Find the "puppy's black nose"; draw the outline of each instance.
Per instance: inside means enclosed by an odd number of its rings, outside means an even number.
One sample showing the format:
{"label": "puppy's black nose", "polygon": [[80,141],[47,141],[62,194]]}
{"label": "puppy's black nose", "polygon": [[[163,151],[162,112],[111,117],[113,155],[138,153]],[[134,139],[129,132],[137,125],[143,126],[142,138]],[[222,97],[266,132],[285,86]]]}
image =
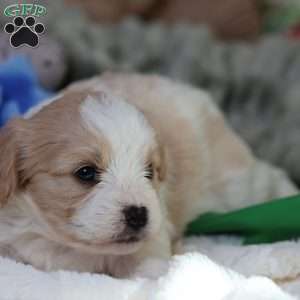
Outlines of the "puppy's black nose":
{"label": "puppy's black nose", "polygon": [[142,206],[141,207],[135,206],[129,206],[124,209],[124,211],[125,221],[127,226],[132,229],[136,231],[138,231],[145,227],[148,221],[148,211],[146,207]]}

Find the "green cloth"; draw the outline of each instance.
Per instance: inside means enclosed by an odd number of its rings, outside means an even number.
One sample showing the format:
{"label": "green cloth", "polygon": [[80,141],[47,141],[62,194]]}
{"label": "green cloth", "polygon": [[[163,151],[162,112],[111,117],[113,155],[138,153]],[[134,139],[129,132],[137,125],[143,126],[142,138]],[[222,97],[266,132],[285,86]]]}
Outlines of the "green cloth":
{"label": "green cloth", "polygon": [[252,244],[267,243],[298,238],[300,235],[300,194],[298,195],[279,199],[269,202],[226,213],[208,213],[200,216],[188,225],[186,233],[187,236],[193,235],[210,234],[232,234],[242,236],[244,239],[244,244]]}

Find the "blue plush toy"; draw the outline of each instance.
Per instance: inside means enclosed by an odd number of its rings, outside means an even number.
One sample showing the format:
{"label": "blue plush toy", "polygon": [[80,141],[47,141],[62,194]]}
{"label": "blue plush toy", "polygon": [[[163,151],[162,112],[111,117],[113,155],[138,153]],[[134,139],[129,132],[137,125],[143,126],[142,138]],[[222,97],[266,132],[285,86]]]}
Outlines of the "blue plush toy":
{"label": "blue plush toy", "polygon": [[27,110],[51,96],[50,92],[46,91],[40,87],[37,76],[30,62],[24,56],[15,56],[0,64],[0,126],[4,125],[6,121],[13,117],[24,114]]}

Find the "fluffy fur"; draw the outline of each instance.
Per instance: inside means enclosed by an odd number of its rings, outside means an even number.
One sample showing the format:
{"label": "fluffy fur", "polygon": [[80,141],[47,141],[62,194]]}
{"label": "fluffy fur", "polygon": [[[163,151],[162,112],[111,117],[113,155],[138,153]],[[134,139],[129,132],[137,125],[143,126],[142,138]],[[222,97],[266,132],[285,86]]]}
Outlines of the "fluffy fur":
{"label": "fluffy fur", "polygon": [[[169,258],[187,223],[200,213],[210,210],[223,211],[295,192],[295,188],[282,172],[254,158],[250,150],[230,129],[218,110],[203,91],[159,77],[123,74],[107,74],[90,80],[76,83],[66,89],[55,99],[29,113],[25,119],[11,121],[0,133],[0,253],[44,270],[64,269],[105,273],[120,277],[143,271],[140,265],[146,258],[153,257],[160,259]],[[124,209],[131,206],[144,207],[147,211],[147,225],[140,231],[130,231],[124,220]],[[100,174],[100,181],[91,185],[80,182],[75,176],[76,170],[85,165],[96,166]],[[147,178],[150,165],[153,172],[152,178]]]}

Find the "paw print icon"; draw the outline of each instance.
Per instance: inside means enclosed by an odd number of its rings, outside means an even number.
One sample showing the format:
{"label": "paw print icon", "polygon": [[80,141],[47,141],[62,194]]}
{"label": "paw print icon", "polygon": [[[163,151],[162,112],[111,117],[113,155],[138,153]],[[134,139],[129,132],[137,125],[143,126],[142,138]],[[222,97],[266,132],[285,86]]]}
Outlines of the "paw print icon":
{"label": "paw print icon", "polygon": [[34,47],[38,46],[39,40],[39,35],[45,32],[45,26],[41,23],[36,23],[34,16],[28,16],[24,21],[24,17],[18,16],[14,18],[13,23],[7,23],[4,28],[5,32],[11,35],[10,38],[10,42],[12,47],[17,48],[23,45],[28,45],[26,46]]}

